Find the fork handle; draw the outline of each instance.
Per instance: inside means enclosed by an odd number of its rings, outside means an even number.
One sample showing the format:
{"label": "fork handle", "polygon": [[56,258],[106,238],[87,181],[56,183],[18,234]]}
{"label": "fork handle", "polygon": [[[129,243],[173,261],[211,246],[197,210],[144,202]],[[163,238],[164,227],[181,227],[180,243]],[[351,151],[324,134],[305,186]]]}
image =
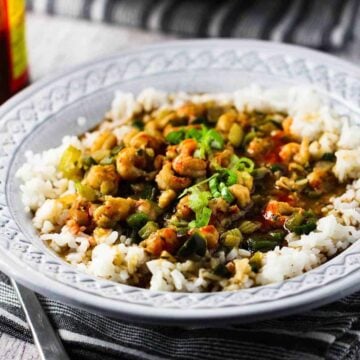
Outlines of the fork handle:
{"label": "fork handle", "polygon": [[36,345],[42,360],[70,360],[59,337],[53,328],[43,308],[34,292],[15,282],[15,280],[11,278],[11,282],[15,290],[25,314],[28,323],[32,333],[35,345]]}

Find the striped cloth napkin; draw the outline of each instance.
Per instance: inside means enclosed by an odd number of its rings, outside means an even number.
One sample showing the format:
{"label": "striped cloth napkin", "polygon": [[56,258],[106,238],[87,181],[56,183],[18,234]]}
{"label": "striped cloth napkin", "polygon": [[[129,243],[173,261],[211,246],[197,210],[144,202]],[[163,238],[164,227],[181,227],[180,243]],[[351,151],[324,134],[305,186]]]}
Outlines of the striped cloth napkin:
{"label": "striped cloth napkin", "polygon": [[[173,327],[141,325],[114,320],[75,309],[43,297],[39,297],[55,328],[59,329],[59,333],[71,358],[78,360],[152,359],[221,360],[239,359],[244,360],[319,360],[323,359],[334,360],[356,360],[360,358],[360,323],[358,314],[360,310],[360,294],[359,293],[325,307],[299,315],[270,321],[264,321],[247,325],[197,329]],[[7,277],[0,273],[0,332],[5,332],[27,341],[32,341],[30,332],[25,320],[24,314]]]}
{"label": "striped cloth napkin", "polygon": [[352,36],[352,32],[357,15],[360,1],[355,0],[219,0],[27,0],[28,9],[32,12],[75,17],[158,31],[192,37],[220,37],[257,38],[294,43],[326,50],[342,48]]}

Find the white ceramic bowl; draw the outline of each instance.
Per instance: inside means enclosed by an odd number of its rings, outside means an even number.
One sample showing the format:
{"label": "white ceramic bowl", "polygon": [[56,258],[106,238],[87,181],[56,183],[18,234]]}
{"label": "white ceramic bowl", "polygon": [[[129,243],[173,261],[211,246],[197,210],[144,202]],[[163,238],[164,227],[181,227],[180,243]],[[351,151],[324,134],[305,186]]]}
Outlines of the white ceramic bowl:
{"label": "white ceramic bowl", "polygon": [[[234,292],[208,293],[195,294],[156,292],[115,283],[84,274],[64,262],[45,247],[32,227],[30,218],[24,211],[20,199],[19,184],[14,175],[24,160],[24,152],[29,149],[36,152],[58,145],[65,134],[81,134],[98,122],[109,107],[115,89],[136,92],[150,86],[170,91],[213,92],[232,91],[254,82],[266,86],[301,84],[313,84],[332,104],[338,112],[360,120],[360,72],[358,68],[343,61],[321,53],[293,46],[257,41],[225,40],[205,41],[183,41],[139,49],[80,66],[62,75],[38,82],[12,99],[0,108],[0,269],[20,282],[42,294],[76,306],[116,317],[148,322],[204,325],[210,323],[251,321],[300,311],[326,303],[359,289],[360,263],[359,244],[355,244],[329,262],[303,275],[281,283]],[[80,116],[84,116],[89,120],[84,128],[75,120]]]}

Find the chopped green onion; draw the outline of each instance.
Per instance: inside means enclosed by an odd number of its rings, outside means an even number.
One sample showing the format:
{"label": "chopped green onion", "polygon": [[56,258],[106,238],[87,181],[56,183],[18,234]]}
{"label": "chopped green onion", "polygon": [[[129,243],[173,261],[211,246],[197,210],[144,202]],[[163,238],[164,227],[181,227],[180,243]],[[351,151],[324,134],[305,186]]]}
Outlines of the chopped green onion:
{"label": "chopped green onion", "polygon": [[211,193],[214,198],[217,198],[221,196],[221,194],[219,190],[218,189],[219,184],[218,177],[213,177],[209,182],[209,186]]}
{"label": "chopped green onion", "polygon": [[285,224],[285,228],[290,231],[296,233],[297,235],[308,234],[312,231],[316,229],[316,222],[317,220],[315,216],[312,212],[309,211],[302,214],[298,212],[292,215],[286,220]]}
{"label": "chopped green onion", "polygon": [[246,234],[250,234],[254,232],[260,228],[261,227],[261,223],[254,221],[245,220],[240,224],[239,229],[242,233]]}
{"label": "chopped green onion", "polygon": [[183,140],[185,139],[185,131],[184,129],[180,129],[180,130],[173,131],[168,134],[165,138],[165,140],[169,143],[173,145],[177,145],[178,144]]}
{"label": "chopped green onion", "polygon": [[288,217],[284,224],[286,229],[292,232],[295,231],[295,228],[303,223],[303,222],[305,218],[303,214],[299,212],[297,212]]}
{"label": "chopped green onion", "polygon": [[306,189],[305,188],[304,193],[307,197],[312,199],[316,199],[320,198],[323,194],[323,192],[322,191]]}
{"label": "chopped green onion", "polygon": [[200,227],[208,225],[211,215],[211,209],[207,207],[209,199],[211,198],[211,193],[207,191],[201,191],[196,188],[194,188],[189,198],[189,205],[191,209],[195,212],[195,219],[189,223],[189,227],[192,228],[196,227]]}
{"label": "chopped green onion", "polygon": [[156,196],[157,189],[156,188],[153,184],[149,183],[144,183],[142,188],[138,196],[142,199],[145,199],[153,201],[155,200]]}
{"label": "chopped green onion", "polygon": [[196,255],[203,257],[205,255],[206,251],[206,241],[199,233],[195,232],[195,233],[191,235],[189,239],[182,245],[178,251],[177,255],[183,258],[187,258],[191,256]]}
{"label": "chopped green onion", "polygon": [[199,143],[198,156],[201,158],[205,158],[206,154],[210,152],[211,148],[219,150],[223,148],[224,144],[224,140],[220,134],[214,129],[209,129],[203,124],[201,129],[192,128],[187,130],[183,128],[175,131],[170,132],[166,137],[167,142],[174,145],[178,144],[185,139],[195,139]]}
{"label": "chopped green onion", "polygon": [[199,144],[198,155],[201,158],[205,158],[207,153],[211,153],[211,149],[215,149],[220,150],[224,147],[224,140],[220,133],[219,133],[214,129],[209,129],[205,126],[203,124],[201,130],[194,129],[190,129],[187,134],[187,136],[196,139]]}
{"label": "chopped green onion", "polygon": [[188,226],[184,227],[178,227],[176,230],[178,238],[179,237],[186,236],[188,232]]}
{"label": "chopped green onion", "polygon": [[270,238],[265,235],[254,235],[247,239],[248,246],[251,251],[260,251],[264,252],[272,250],[278,245],[277,241]]}
{"label": "chopped green onion", "polygon": [[227,186],[226,187],[225,183],[221,182],[219,185],[219,187],[221,194],[222,198],[229,203],[232,203],[234,201],[234,197]]}
{"label": "chopped green onion", "polygon": [[336,162],[336,157],[334,153],[324,153],[322,157],[321,156],[321,160],[334,162],[335,160]]}
{"label": "chopped green onion", "polygon": [[276,230],[273,230],[268,233],[270,237],[279,242],[283,241],[285,237],[286,234],[284,230],[280,229]]}
{"label": "chopped green onion", "polygon": [[223,175],[225,175],[226,179],[225,182],[227,186],[230,186],[236,184],[238,181],[238,177],[237,173],[233,170],[227,169],[225,169]]}
{"label": "chopped green onion", "polygon": [[207,183],[212,179],[217,177],[219,176],[218,172],[210,177],[197,183],[189,188],[185,189],[178,197],[179,199],[186,195],[188,193],[194,191],[194,189],[196,189],[200,186]]}
{"label": "chopped green onion", "polygon": [[256,132],[252,131],[248,133],[245,136],[243,141],[243,145],[246,145],[247,144],[257,136]]}
{"label": "chopped green onion", "polygon": [[134,229],[139,229],[145,225],[148,220],[148,216],[146,214],[142,212],[137,212],[139,213],[135,213],[129,216],[126,221],[129,226]]}
{"label": "chopped green onion", "polygon": [[222,136],[214,129],[209,129],[211,130],[208,130],[205,136],[210,146],[211,147],[215,149],[220,150],[223,148],[224,144],[224,140]]}
{"label": "chopped green onion", "polygon": [[199,141],[202,139],[203,135],[203,131],[195,128],[190,128],[192,129],[188,129],[185,133],[185,137],[186,139],[190,138]]}
{"label": "chopped green onion", "polygon": [[[235,171],[227,169],[223,169],[221,173],[218,173],[218,176],[213,178],[209,181],[209,186],[211,193],[211,195],[215,198],[217,198],[221,196],[227,201],[230,203],[234,200],[234,198],[227,186],[230,186],[236,183],[237,183],[237,175]],[[225,181],[219,181],[219,178],[223,179]]]}
{"label": "chopped green onion", "polygon": [[168,222],[168,224],[173,226],[177,228],[176,229],[178,236],[185,236],[187,233],[189,229],[189,224],[187,221],[181,220],[172,220]]}
{"label": "chopped green onion", "polygon": [[232,274],[231,273],[224,264],[218,264],[215,268],[213,272],[216,275],[220,277],[227,278],[231,277]]}
{"label": "chopped green onion", "polygon": [[210,208],[206,207],[205,207],[200,210],[196,212],[196,219],[190,222],[189,225],[190,228],[199,228],[208,225],[212,212]]}
{"label": "chopped green onion", "polygon": [[143,130],[144,128],[144,124],[142,119],[139,119],[137,118],[132,121],[132,126],[140,130]]}
{"label": "chopped green onion", "polygon": [[207,206],[209,199],[211,196],[211,194],[209,192],[205,191],[201,191],[197,190],[192,193],[189,198],[189,204],[191,209],[196,212],[197,211],[202,209],[202,208]]}
{"label": "chopped green onion", "polygon": [[250,158],[244,157],[239,158],[238,156],[234,155],[233,155],[231,159],[230,165],[231,169],[242,171],[245,171],[249,173],[252,173],[254,169],[255,165],[253,161]]}
{"label": "chopped green onion", "polygon": [[112,150],[111,148],[111,155],[113,156],[118,154],[124,147],[123,145],[117,145],[119,146],[115,146]]}
{"label": "chopped green onion", "polygon": [[96,161],[90,156],[85,156],[81,159],[81,163],[82,167],[84,170],[88,170],[91,166],[96,164]]}
{"label": "chopped green onion", "polygon": [[306,235],[310,233],[312,231],[316,229],[316,221],[314,220],[309,220],[307,223],[297,226],[294,228],[294,232],[298,235],[306,234]]}
{"label": "chopped green onion", "polygon": [[254,170],[254,162],[250,159],[245,157],[241,157],[243,158],[240,158],[238,163],[237,165],[237,169],[241,171],[246,171],[250,173]]}
{"label": "chopped green onion", "polygon": [[148,221],[138,232],[138,235],[143,239],[147,239],[150,235],[158,230],[158,224],[152,221]]}
{"label": "chopped green onion", "polygon": [[231,248],[239,246],[243,239],[243,237],[239,229],[235,228],[230,230],[229,230],[222,234],[220,238],[222,241],[223,245]]}

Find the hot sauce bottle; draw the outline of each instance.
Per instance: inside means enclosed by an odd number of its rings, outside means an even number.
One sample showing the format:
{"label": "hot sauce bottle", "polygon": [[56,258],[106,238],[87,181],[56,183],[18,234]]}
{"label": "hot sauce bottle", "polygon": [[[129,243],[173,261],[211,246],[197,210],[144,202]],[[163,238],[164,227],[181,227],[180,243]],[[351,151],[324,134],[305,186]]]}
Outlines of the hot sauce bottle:
{"label": "hot sauce bottle", "polygon": [[27,60],[25,38],[25,0],[0,0],[0,104],[27,85],[29,81],[28,65]]}

